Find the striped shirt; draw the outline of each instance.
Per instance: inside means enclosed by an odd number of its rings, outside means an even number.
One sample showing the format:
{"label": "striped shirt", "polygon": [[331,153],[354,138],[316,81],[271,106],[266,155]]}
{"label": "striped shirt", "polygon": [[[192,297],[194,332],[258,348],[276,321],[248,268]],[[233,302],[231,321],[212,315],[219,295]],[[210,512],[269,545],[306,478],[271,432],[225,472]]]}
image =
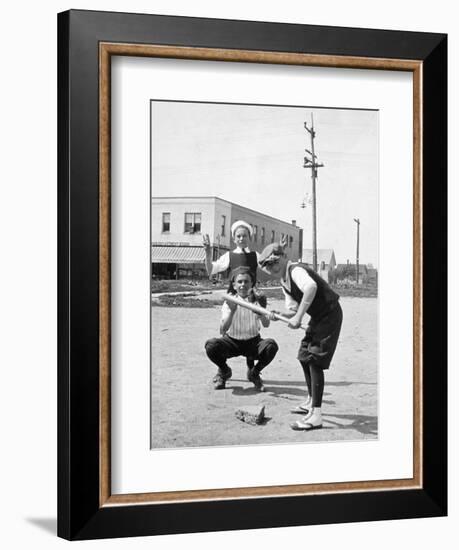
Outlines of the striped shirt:
{"label": "striped shirt", "polygon": [[[260,320],[258,315],[250,310],[239,306],[238,305],[233,316],[232,322],[227,332],[228,336],[238,340],[247,340],[258,336],[260,331]],[[222,317],[226,317],[230,313],[230,309],[227,303],[225,301],[222,307]],[[239,295],[238,298],[243,299]]]}

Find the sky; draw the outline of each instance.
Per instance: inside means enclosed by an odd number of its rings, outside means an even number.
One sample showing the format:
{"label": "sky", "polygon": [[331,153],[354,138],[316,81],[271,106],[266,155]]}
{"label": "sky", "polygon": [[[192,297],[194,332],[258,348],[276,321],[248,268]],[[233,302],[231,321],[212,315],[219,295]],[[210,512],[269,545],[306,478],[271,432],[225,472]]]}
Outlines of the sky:
{"label": "sky", "polygon": [[[316,187],[317,211],[317,248],[333,248],[337,263],[356,262],[356,225],[354,218],[360,219],[360,263],[378,264],[378,111],[295,107],[152,101],[152,196],[216,196],[289,222],[294,219],[304,231],[304,248],[312,248],[312,206],[308,200],[312,197],[311,170],[303,168],[305,149],[311,150],[311,137],[304,127],[305,121],[310,128],[312,116],[316,134],[314,145],[318,161],[325,166],[319,169]],[[307,208],[300,208],[304,201]]]}

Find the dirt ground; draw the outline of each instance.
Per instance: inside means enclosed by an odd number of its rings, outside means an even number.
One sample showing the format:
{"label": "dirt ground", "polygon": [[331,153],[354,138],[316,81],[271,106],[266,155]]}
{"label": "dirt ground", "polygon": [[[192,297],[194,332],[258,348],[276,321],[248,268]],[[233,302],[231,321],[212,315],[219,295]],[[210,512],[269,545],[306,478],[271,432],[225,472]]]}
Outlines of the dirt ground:
{"label": "dirt ground", "polygon": [[[305,384],[301,367],[295,357],[303,331],[290,329],[282,322],[273,322],[269,328],[262,329],[262,336],[274,338],[280,347],[274,361],[261,373],[267,391],[260,394],[246,378],[245,358],[235,358],[228,361],[233,371],[233,378],[227,382],[225,390],[213,390],[212,379],[217,369],[207,358],[203,347],[207,339],[217,336],[221,309],[215,307],[204,309],[185,307],[152,307],[152,448],[165,448],[267,444],[328,441],[378,439],[377,400],[378,393],[377,336],[377,299],[345,297],[340,300],[344,316],[340,340],[330,369],[325,372],[325,387],[323,405],[324,429],[307,432],[293,431],[288,425],[301,417],[291,413],[290,409],[301,402],[305,395]],[[241,406],[265,404],[266,422],[261,425],[250,425],[236,418],[235,411]],[[269,308],[283,310],[283,302],[270,300]]]}

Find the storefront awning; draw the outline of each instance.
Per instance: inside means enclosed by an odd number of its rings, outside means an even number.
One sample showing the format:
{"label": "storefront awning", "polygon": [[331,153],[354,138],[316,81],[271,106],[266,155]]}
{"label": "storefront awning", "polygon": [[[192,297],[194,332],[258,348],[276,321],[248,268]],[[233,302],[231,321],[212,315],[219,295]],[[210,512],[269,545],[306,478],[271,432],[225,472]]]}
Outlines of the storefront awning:
{"label": "storefront awning", "polygon": [[205,263],[205,250],[201,247],[192,247],[156,246],[152,246],[152,254],[151,259],[152,263],[161,263],[184,264]]}

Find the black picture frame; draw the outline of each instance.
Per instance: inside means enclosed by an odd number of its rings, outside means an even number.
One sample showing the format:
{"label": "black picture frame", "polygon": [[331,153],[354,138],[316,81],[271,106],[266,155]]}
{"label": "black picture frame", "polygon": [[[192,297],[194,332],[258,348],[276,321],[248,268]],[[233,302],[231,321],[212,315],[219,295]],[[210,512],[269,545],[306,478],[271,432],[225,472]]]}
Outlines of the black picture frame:
{"label": "black picture frame", "polygon": [[[71,10],[58,15],[58,535],[70,540],[305,525],[442,516],[447,514],[447,229],[447,35],[439,34],[165,16]],[[416,298],[422,305],[421,341],[421,446],[422,466],[420,486],[415,488],[365,490],[320,494],[292,495],[142,504],[130,503],[112,506],[101,503],[101,424],[100,333],[101,329],[100,242],[100,156],[99,95],[100,43],[149,44],[189,48],[201,48],[316,55],[419,62],[422,93],[420,143],[422,178],[420,245],[422,287]]]}

